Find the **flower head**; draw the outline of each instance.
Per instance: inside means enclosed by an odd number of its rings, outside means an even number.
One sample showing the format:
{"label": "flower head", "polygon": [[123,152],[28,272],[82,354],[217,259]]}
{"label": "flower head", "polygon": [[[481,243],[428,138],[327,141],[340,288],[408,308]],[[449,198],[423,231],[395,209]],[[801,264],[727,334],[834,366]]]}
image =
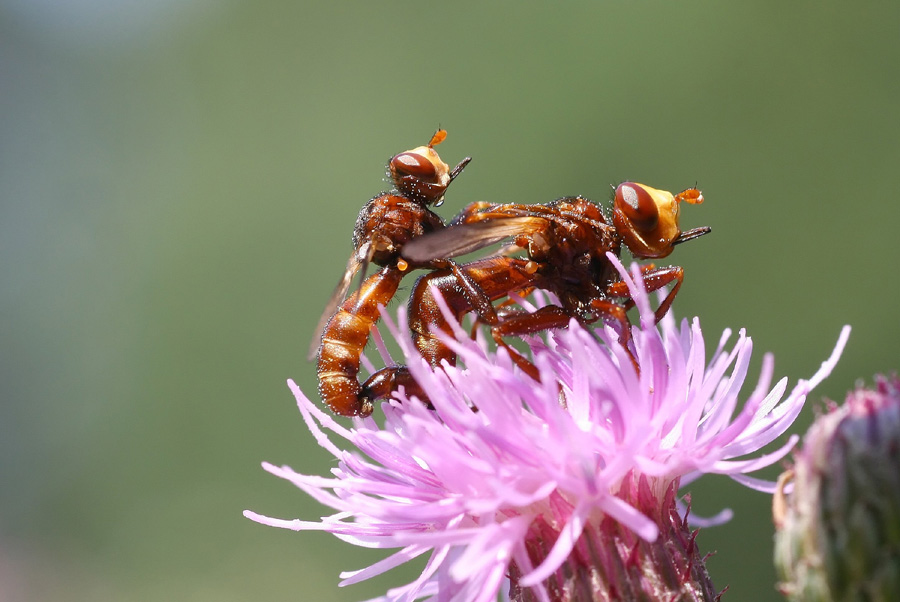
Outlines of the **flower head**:
{"label": "flower head", "polygon": [[[696,591],[695,599],[711,598],[712,587],[676,499],[679,486],[707,473],[724,474],[754,488],[772,490],[774,486],[746,475],[780,460],[794,444],[794,438],[771,453],[751,456],[785,432],[802,408],[808,392],[831,371],[849,334],[846,327],[833,353],[809,381],[800,381],[785,398],[786,378],[771,386],[773,358],[766,354],[758,383],[741,407],[738,398],[750,361],[752,343],[742,330],[729,351],[727,331],[708,360],[698,319],[677,323],[670,313],[657,327],[647,294],[611,255],[629,285],[640,312],[641,324],[632,328],[631,351],[624,348],[611,328],[587,329],[573,320],[569,327],[529,341],[540,383],[521,374],[504,350],[493,352],[481,337],[471,341],[461,330],[447,342],[459,357],[457,366],[430,367],[420,359],[407,335],[390,323],[412,374],[427,393],[433,409],[402,394],[383,405],[384,426],[370,418],[353,420],[353,428],[346,429],[289,383],[305,421],[318,442],[340,461],[329,478],[299,474],[287,467],[263,466],[338,512],[318,522],[272,519],[247,511],[246,516],[263,524],[297,530],[324,530],[359,546],[398,549],[394,554],[368,568],[342,574],[344,585],[361,581],[427,553],[427,565],[418,580],[388,592],[384,600],[414,600],[435,595],[437,600],[495,600],[507,581],[514,600],[578,600],[579,588],[616,595],[661,586],[666,593]],[[645,583],[640,576],[656,569],[659,576],[676,575],[675,583]],[[345,440],[340,446],[329,436]]]}

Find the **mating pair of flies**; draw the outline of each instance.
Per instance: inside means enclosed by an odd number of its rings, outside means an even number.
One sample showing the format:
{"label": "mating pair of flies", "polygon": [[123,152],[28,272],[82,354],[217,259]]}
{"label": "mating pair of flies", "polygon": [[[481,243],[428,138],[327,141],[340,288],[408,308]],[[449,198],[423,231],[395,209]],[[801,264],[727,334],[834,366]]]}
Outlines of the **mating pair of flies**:
{"label": "mating pair of flies", "polygon": [[[679,227],[679,202],[702,203],[701,191],[692,187],[676,195],[629,181],[616,186],[611,223],[599,206],[582,197],[566,197],[544,204],[515,204],[471,203],[447,225],[428,207],[441,205],[446,189],[471,160],[467,157],[451,170],[434,149],[446,136],[446,131],[438,130],[428,144],[393,156],[387,168],[395,189],[375,196],[361,209],[353,234],[354,250],[343,276],[325,310],[311,347],[309,360],[318,352],[317,370],[320,396],[335,413],[346,416],[366,416],[372,413],[375,400],[387,397],[402,385],[408,393],[427,399],[403,366],[385,367],[360,385],[358,378],[361,355],[379,315],[379,306],[392,300],[404,275],[418,268],[431,270],[417,280],[410,295],[408,317],[414,345],[431,365],[455,361],[455,355],[434,333],[451,329],[434,296],[435,288],[458,320],[472,312],[480,322],[488,325],[497,344],[506,348],[517,365],[536,380],[538,374],[533,364],[509,346],[504,339],[567,326],[573,317],[585,324],[602,320],[618,324],[621,340],[627,342],[630,324],[626,312],[633,304],[628,289],[607,257],[608,251],[618,256],[623,245],[638,259],[661,258],[670,254],[674,246],[710,232],[705,226],[682,232]],[[681,266],[643,267],[641,280],[649,292],[674,284],[655,311],[657,322],[668,310],[684,279]],[[560,303],[529,312],[493,303],[513,294],[524,295],[537,288],[553,293]],[[452,258],[507,240],[497,253],[461,265]],[[362,281],[357,291],[345,297],[357,273]],[[369,263],[382,267],[377,273],[365,277]]]}

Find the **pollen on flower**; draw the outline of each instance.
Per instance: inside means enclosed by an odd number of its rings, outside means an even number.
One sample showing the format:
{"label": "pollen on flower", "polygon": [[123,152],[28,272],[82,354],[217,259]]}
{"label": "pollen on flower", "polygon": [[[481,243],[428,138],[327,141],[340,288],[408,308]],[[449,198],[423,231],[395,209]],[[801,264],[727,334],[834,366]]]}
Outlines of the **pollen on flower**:
{"label": "pollen on flower", "polygon": [[[774,485],[747,475],[780,460],[794,444],[795,438],[772,452],[758,453],[790,427],[810,391],[833,370],[850,330],[845,327],[832,354],[809,380],[800,380],[786,396],[786,378],[771,386],[774,367],[771,355],[764,356],[759,381],[741,404],[741,389],[750,361],[752,343],[742,330],[729,349],[730,331],[723,334],[709,357],[698,320],[676,322],[670,312],[657,326],[647,293],[612,255],[634,298],[641,318],[626,350],[610,327],[586,328],[573,320],[569,327],[527,341],[541,382],[524,377],[504,349],[493,350],[481,335],[472,340],[462,329],[445,341],[459,358],[456,366],[430,367],[418,356],[408,334],[384,316],[414,379],[429,396],[430,407],[401,393],[382,405],[383,426],[371,418],[356,418],[347,429],[288,382],[313,438],[339,461],[330,478],[296,473],[288,467],[263,464],[266,470],[293,483],[336,513],[319,521],[269,518],[247,510],[246,517],[267,525],[296,530],[325,530],[357,545],[395,550],[392,555],[365,569],[343,573],[343,584],[357,583],[425,554],[428,559],[421,576],[389,592],[385,599],[411,601],[439,593],[442,600],[495,600],[500,592],[514,600],[606,599],[602,595],[692,600],[714,599],[714,590],[678,499],[679,485],[705,474],[723,474],[754,488],[772,492]],[[401,309],[397,323],[406,323]]]}

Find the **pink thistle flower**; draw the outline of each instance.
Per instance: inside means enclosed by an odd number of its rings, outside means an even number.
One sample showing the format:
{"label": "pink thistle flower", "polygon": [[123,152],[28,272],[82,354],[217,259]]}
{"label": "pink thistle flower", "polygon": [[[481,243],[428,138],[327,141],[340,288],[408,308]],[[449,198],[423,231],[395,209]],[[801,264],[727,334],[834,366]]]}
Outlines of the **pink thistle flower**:
{"label": "pink thistle flower", "polygon": [[723,474],[756,489],[772,492],[775,485],[746,475],[781,460],[796,442],[795,435],[773,452],[756,454],[790,428],[811,390],[833,370],[850,332],[845,326],[834,351],[809,381],[801,380],[785,398],[787,378],[772,386],[773,356],[764,356],[759,382],[739,410],[738,398],[750,361],[752,343],[742,330],[730,351],[725,348],[731,333],[726,330],[708,361],[698,319],[677,324],[671,313],[655,326],[648,295],[611,255],[628,284],[640,311],[641,324],[632,329],[633,354],[641,368],[639,374],[612,328],[587,329],[578,323],[529,341],[542,382],[536,383],[520,373],[504,350],[491,351],[483,339],[470,340],[461,329],[448,343],[458,355],[458,365],[433,369],[420,358],[407,335],[385,318],[415,379],[428,392],[433,409],[403,395],[383,404],[384,426],[370,418],[355,418],[349,430],[307,398],[291,380],[289,384],[312,435],[340,462],[329,477],[298,474],[288,467],[263,464],[266,470],[291,482],[337,513],[318,521],[272,519],[247,510],[244,516],[266,525],[296,530],[325,530],[354,545],[398,550],[366,569],[342,573],[342,586],[363,581],[419,556],[429,555],[424,571],[414,582],[391,590],[379,600],[411,601],[429,597],[440,601],[536,600],[679,599],[711,599],[716,596],[686,521],[686,510],[676,504],[678,488],[704,474]]}

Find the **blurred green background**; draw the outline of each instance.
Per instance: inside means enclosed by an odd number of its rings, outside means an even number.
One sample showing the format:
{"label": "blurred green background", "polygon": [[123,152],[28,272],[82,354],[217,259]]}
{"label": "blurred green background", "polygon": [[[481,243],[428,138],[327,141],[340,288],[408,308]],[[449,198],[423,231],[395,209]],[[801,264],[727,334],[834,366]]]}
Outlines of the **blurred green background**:
{"label": "blurred green background", "polygon": [[[821,396],[840,400],[857,379],[900,368],[897,169],[900,164],[900,79],[898,75],[900,3],[665,2],[340,3],[143,0],[0,0],[0,304],[2,336],[0,430],[0,600],[359,600],[409,580],[409,571],[338,591],[337,574],[380,559],[317,533],[299,534],[262,527],[241,517],[245,507],[274,516],[314,519],[328,512],[258,466],[262,460],[324,474],[333,463],[311,440],[284,383],[289,376],[314,395],[314,367],[303,359],[315,322],[350,253],[350,231],[361,204],[384,188],[384,164],[392,154],[424,143],[440,124],[450,132],[439,152],[451,166],[468,154],[474,158],[439,210],[448,217],[473,200],[540,202],[575,193],[606,202],[611,185],[627,178],[674,191],[699,183],[708,202],[683,211],[683,226],[711,225],[712,235],[678,249],[671,259],[686,268],[687,278],[674,310],[681,316],[700,316],[711,347],[725,327],[747,328],[760,352],[775,352],[777,376],[808,377],[829,353],[843,323],[854,325],[848,350],[803,417],[807,424]],[[695,508],[709,513],[731,505],[737,518],[699,536],[717,587],[730,586],[725,600],[774,600],[769,498],[718,478],[693,486]]]}

